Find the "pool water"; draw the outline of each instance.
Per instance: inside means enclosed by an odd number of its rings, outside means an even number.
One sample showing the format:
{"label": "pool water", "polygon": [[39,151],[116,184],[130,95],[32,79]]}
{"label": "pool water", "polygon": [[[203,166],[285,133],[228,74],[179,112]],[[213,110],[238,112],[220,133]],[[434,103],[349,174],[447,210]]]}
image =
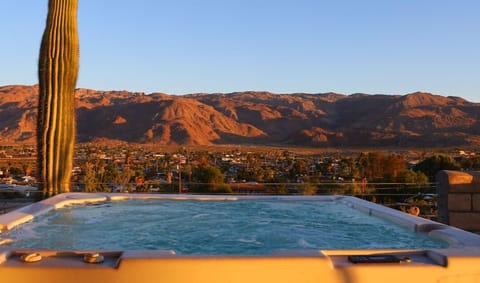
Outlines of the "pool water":
{"label": "pool water", "polygon": [[257,199],[226,201],[172,200],[132,200],[105,202],[97,204],[70,206],[49,212],[8,232],[4,236],[14,239],[12,246],[24,248],[36,248],[60,250],[174,250],[177,254],[240,255],[270,254],[275,251],[315,249],[413,249],[446,248],[448,244],[411,231],[382,219],[361,212],[339,202],[326,201]]}

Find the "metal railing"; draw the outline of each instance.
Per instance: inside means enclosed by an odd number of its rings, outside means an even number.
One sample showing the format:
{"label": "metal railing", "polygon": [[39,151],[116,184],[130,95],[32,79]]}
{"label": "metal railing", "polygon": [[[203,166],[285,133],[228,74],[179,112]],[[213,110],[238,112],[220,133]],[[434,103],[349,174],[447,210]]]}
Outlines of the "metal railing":
{"label": "metal railing", "polygon": [[[412,207],[418,207],[420,216],[432,219],[437,217],[437,204],[436,183],[417,184],[411,183],[364,183],[346,182],[324,183],[261,183],[253,182],[213,184],[209,183],[195,183],[182,181],[182,183],[174,182],[167,184],[138,184],[130,183],[124,184],[98,183],[91,189],[86,188],[84,184],[72,184],[73,191],[82,192],[113,192],[170,194],[175,193],[204,194],[236,194],[245,195],[249,194],[272,195],[344,195],[353,196],[407,212]],[[42,192],[38,190],[38,184],[25,185],[7,184],[0,184],[0,213],[5,213],[17,207],[33,202]]]}

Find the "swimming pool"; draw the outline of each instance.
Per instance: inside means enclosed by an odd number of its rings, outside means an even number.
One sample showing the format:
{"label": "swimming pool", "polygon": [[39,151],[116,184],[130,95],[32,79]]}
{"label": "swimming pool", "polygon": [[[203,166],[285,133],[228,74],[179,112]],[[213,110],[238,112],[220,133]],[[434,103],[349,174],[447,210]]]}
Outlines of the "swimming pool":
{"label": "swimming pool", "polygon": [[[222,282],[383,282],[404,282],[413,278],[426,282],[477,282],[480,277],[480,237],[458,229],[410,215],[352,197],[340,196],[322,196],[306,197],[296,196],[274,197],[170,195],[87,194],[70,194],[60,195],[0,217],[1,237],[12,236],[16,243],[0,247],[0,279],[8,278],[20,281],[35,278],[43,282],[61,282],[67,279],[72,282],[96,281],[109,282]],[[69,222],[85,222],[84,231],[96,223],[108,229],[104,231],[93,228],[98,234],[77,237]],[[354,263],[348,258],[353,255],[372,256],[375,260],[392,256],[402,260],[397,263]],[[175,238],[178,243],[193,241],[198,235],[188,240],[179,240],[182,235],[196,232],[203,229],[211,238],[187,246],[175,245]],[[133,217],[135,223],[125,224],[124,230],[118,230],[121,220],[107,224],[104,219],[118,219],[127,217],[120,212]],[[84,256],[98,251],[104,259],[101,263],[91,264],[83,262]],[[43,260],[33,263],[25,263],[20,259],[28,253],[39,253]],[[50,237],[50,232],[66,236],[67,246],[62,246]],[[223,234],[202,222],[210,218],[227,232]],[[145,234],[153,231],[161,235],[165,243],[154,242]],[[408,239],[409,246],[396,246],[411,235],[420,237],[420,244]],[[296,229],[304,226],[327,229],[310,231],[304,236]],[[104,238],[114,238],[116,245],[94,245]],[[174,225],[191,219],[193,225],[177,225],[191,230],[174,230]],[[380,240],[391,232],[394,241],[383,246]],[[218,212],[209,207],[209,212],[199,210],[203,205],[223,206]],[[95,239],[79,246],[74,246],[77,238]],[[241,222],[232,222],[231,215],[245,213]],[[328,234],[334,243],[325,244],[321,238],[319,234]],[[156,220],[143,221],[143,214],[155,214]],[[277,221],[280,227],[263,229],[267,223]],[[63,231],[52,228],[53,223],[68,227]],[[220,250],[213,242],[234,249]],[[77,218],[70,217],[83,209],[84,215]],[[131,210],[124,208],[117,208],[117,204],[131,206]],[[290,215],[302,221],[294,222],[285,215]],[[276,211],[273,216],[264,214],[270,209]],[[142,230],[141,221],[151,225]],[[163,236],[171,232],[173,237],[166,240]],[[239,246],[247,247],[247,251],[235,250]],[[35,237],[45,240],[33,244]],[[138,242],[132,246],[123,246],[128,242]],[[14,228],[24,223],[25,230]],[[396,225],[382,227],[388,221]],[[256,236],[248,229],[261,232]],[[258,249],[276,242],[265,250]],[[361,242],[351,242],[357,237]],[[281,208],[271,209],[278,204]],[[370,239],[371,235],[380,237]],[[166,226],[154,226],[159,223]]]}
{"label": "swimming pool", "polygon": [[84,250],[88,249],[107,250],[172,250],[179,254],[196,254],[211,255],[224,254],[239,255],[270,254],[277,251],[308,249],[396,249],[445,248],[449,245],[444,241],[432,239],[425,234],[415,232],[381,218],[371,216],[339,202],[320,200],[263,197],[246,199],[231,198],[226,201],[153,199],[141,200],[136,199],[103,202],[78,206],[69,206],[51,211],[29,223],[5,233],[6,237],[10,238],[15,242],[10,246],[25,248],[45,248],[59,250]]}

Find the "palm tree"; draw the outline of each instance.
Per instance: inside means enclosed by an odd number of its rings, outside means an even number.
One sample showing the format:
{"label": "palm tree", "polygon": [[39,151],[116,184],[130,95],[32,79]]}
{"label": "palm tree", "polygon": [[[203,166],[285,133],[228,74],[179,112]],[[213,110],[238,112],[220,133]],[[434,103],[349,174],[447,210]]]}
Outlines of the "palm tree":
{"label": "palm tree", "polygon": [[71,186],[70,181],[72,171],[76,125],[75,119],[74,94],[78,71],[79,57],[79,45],[77,25],[77,12],[78,0],[49,0],[46,26],[43,36],[40,49],[38,74],[39,78],[39,96],[37,126],[37,142],[39,179],[44,198],[49,197],[58,193],[70,191]]}

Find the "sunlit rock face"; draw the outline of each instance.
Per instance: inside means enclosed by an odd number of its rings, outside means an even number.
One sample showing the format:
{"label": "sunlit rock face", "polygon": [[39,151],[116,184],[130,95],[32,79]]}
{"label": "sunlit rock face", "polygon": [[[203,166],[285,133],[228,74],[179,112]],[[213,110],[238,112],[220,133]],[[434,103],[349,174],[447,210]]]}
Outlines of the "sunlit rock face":
{"label": "sunlit rock face", "polygon": [[[158,93],[146,94],[138,92],[116,91],[103,91],[87,89],[76,89],[77,142],[104,141],[117,141],[141,143],[154,143],[160,145],[203,145],[230,144],[337,147],[370,147],[375,146],[410,147],[466,146],[480,143],[480,104],[470,102],[458,97],[447,97],[424,93],[415,93],[404,95],[374,95],[360,94],[346,95],[330,93],[322,94],[274,94],[267,92],[242,92],[223,94],[194,94],[179,96]],[[20,142],[33,143],[35,139],[35,123],[38,86],[0,86],[0,142]]]}

